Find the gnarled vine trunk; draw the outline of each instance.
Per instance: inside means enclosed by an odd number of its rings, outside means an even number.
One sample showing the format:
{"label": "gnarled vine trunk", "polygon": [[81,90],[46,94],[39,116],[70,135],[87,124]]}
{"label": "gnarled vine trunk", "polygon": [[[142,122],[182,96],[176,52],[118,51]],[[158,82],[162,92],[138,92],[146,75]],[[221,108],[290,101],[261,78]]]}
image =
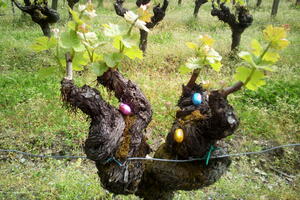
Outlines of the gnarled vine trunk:
{"label": "gnarled vine trunk", "polygon": [[33,4],[32,2],[28,0],[24,0],[25,5],[23,7],[17,0],[13,0],[14,4],[23,12],[29,14],[34,22],[38,24],[41,28],[45,36],[50,37],[51,35],[50,28],[50,24],[55,23],[60,20],[59,14],[56,10],[49,8],[46,1],[42,4],[38,4],[36,0]]}
{"label": "gnarled vine trunk", "polygon": [[[227,158],[220,159],[212,159],[207,166],[204,162],[197,161],[199,162],[176,163],[174,162],[163,162],[147,161],[145,164],[145,170],[140,184],[138,190],[136,194],[137,195],[147,200],[168,199],[172,199],[173,195],[176,190],[185,190],[187,191],[194,190],[206,187],[216,182],[227,171],[230,164],[231,160]],[[155,151],[155,157],[159,158],[172,159],[176,157],[171,153],[169,151],[165,144],[163,144]],[[213,153],[213,156],[217,155],[221,155],[226,152],[219,150]]]}
{"label": "gnarled vine trunk", "polygon": [[197,17],[199,12],[200,7],[204,4],[208,2],[207,0],[196,0],[195,3],[194,13],[194,17]]}
{"label": "gnarled vine trunk", "polygon": [[[71,69],[72,63],[69,55],[67,57],[67,68],[68,76],[62,80],[61,85],[62,98],[65,105],[72,109],[79,109],[89,116],[91,120],[88,137],[85,142],[84,150],[88,158],[95,161],[99,177],[104,188],[116,194],[135,194],[145,199],[171,199],[175,190],[190,190],[199,189],[212,184],[218,180],[230,166],[230,158],[211,159],[208,165],[205,161],[181,162],[165,162],[134,160],[127,160],[131,157],[144,157],[151,152],[144,135],[145,130],[153,117],[150,103],[136,84],[122,76],[118,70],[110,69],[97,79],[98,83],[111,90],[119,101],[130,106],[132,110],[132,115],[124,115],[117,109],[105,101],[98,90],[88,86],[78,87],[73,83]],[[208,152],[217,145],[217,141],[232,134],[238,126],[239,122],[232,107],[228,103],[226,99],[227,95],[239,89],[242,83],[223,90],[207,91],[195,82],[199,74],[199,70],[195,70],[188,84],[182,87],[182,94],[178,102],[179,109],[176,114],[176,118],[164,143],[155,152],[154,157],[175,160],[198,158],[209,159]],[[174,140],[174,131],[179,128],[184,131],[184,139],[181,143]],[[194,105],[191,96],[195,93],[201,93],[203,102],[199,105]],[[215,155],[221,155],[225,153],[221,148],[211,153]]]}
{"label": "gnarled vine trunk", "polygon": [[144,53],[145,52],[147,48],[147,44],[148,40],[147,41],[148,36],[148,32],[144,31],[145,30],[140,30],[140,41],[139,45],[140,51],[141,49]]}
{"label": "gnarled vine trunk", "polygon": [[[69,8],[71,8],[73,11],[75,4],[79,2],[79,0],[67,0],[67,1]],[[69,14],[69,19],[72,19],[72,15],[70,11]]]}
{"label": "gnarled vine trunk", "polygon": [[70,7],[73,11],[73,9],[75,5],[75,4],[79,2],[79,0],[67,0],[69,8]]}
{"label": "gnarled vine trunk", "polygon": [[223,22],[228,24],[230,26],[232,33],[232,39],[231,50],[236,50],[239,46],[242,34],[245,30],[247,28],[251,25],[253,21],[253,17],[252,16],[246,8],[242,6],[237,7],[237,15],[231,13],[229,8],[224,5],[226,4],[222,3],[221,2],[220,7],[221,8],[216,8],[213,4],[213,10],[212,8],[211,15],[213,16],[217,16],[219,20],[223,21]]}

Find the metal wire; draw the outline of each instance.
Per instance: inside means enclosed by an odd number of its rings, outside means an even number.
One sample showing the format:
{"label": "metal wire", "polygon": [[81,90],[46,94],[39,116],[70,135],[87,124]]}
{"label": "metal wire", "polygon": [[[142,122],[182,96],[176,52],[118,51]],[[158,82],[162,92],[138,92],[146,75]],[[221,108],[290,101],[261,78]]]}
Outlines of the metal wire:
{"label": "metal wire", "polygon": [[[297,143],[293,144],[288,144],[269,148],[264,150],[253,152],[246,152],[230,154],[226,154],[217,156],[211,156],[210,159],[224,158],[229,157],[233,157],[249,155],[266,153],[278,149],[288,147],[300,146],[300,143]],[[129,161],[148,160],[152,161],[167,162],[172,162],[181,163],[188,162],[199,161],[207,159],[208,158],[194,158],[183,160],[163,159],[159,158],[145,157],[130,157],[124,162]],[[52,158],[75,159],[79,159],[79,158],[83,159],[87,159],[87,157],[85,156],[64,156],[56,155],[58,156],[44,155],[40,155],[28,153],[16,150],[12,150],[0,149],[0,152],[10,152],[20,154],[31,157],[48,158]],[[112,158],[108,160],[111,161],[115,161],[119,166],[123,166],[125,164],[113,158]]]}
{"label": "metal wire", "polygon": [[[211,156],[210,159],[224,158],[229,157],[233,157],[249,155],[266,153],[277,149],[288,147],[296,146],[300,146],[300,144],[298,143],[296,144],[290,144],[278,146],[266,149],[261,151],[253,152],[247,152],[231,154],[225,154],[217,156]],[[127,158],[127,160],[151,160],[165,162],[190,162],[204,160],[207,158],[193,158],[186,160],[174,160],[168,159],[152,158],[134,157],[130,157],[132,158]]]}
{"label": "metal wire", "polygon": [[86,156],[70,156],[54,155],[55,156],[49,155],[41,155],[33,154],[29,153],[16,150],[12,150],[0,149],[0,152],[11,152],[15,153],[20,154],[31,157],[47,158],[55,158],[60,159],[58,158],[69,159],[80,159],[78,158],[86,159]]}

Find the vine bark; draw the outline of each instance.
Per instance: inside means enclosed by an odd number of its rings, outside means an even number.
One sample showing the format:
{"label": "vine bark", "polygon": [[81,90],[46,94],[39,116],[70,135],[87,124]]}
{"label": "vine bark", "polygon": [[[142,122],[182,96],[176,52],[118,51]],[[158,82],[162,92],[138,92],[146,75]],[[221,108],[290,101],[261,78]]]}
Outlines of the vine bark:
{"label": "vine bark", "polygon": [[224,21],[222,22],[226,23],[230,26],[232,33],[232,39],[231,50],[236,50],[239,46],[241,40],[241,36],[245,29],[249,27],[252,23],[253,22],[253,18],[251,14],[249,13],[248,9],[243,6],[237,6],[236,9],[237,15],[234,15],[236,14],[230,12],[230,10],[226,5],[225,7],[225,3],[221,3],[219,8],[215,7],[214,4],[211,13],[212,16],[217,16],[219,20]]}
{"label": "vine bark", "polygon": [[208,2],[207,0],[195,0],[194,16],[196,18],[198,15],[200,7],[204,4]]}
{"label": "vine bark", "polygon": [[[127,157],[144,157],[152,151],[146,141],[145,131],[152,118],[152,112],[151,105],[145,96],[136,84],[122,76],[118,70],[110,69],[97,79],[99,84],[114,92],[115,96],[120,102],[128,104],[132,109],[132,115],[124,115],[117,109],[105,101],[98,90],[89,86],[77,87],[72,80],[71,63],[70,57],[67,56],[67,76],[61,81],[61,89],[62,99],[66,106],[72,110],[79,109],[89,116],[91,120],[88,137],[85,142],[84,150],[88,158],[95,161],[99,176],[103,187],[111,192],[118,194],[135,194],[145,199],[172,199],[175,190],[191,190],[203,188],[216,182],[226,171],[230,164],[230,158],[215,159],[211,160],[208,165],[203,161],[182,163],[170,162],[140,161],[142,160],[128,161]],[[233,86],[229,89],[208,91],[195,83],[200,71],[195,71],[187,85],[182,87],[182,93],[178,103],[179,110],[165,142],[154,152],[154,157],[177,160],[202,157],[206,159],[211,148],[217,145],[218,140],[233,134],[239,123],[233,109],[226,99],[227,95],[237,90],[237,86]],[[184,131],[184,139],[180,144],[174,140],[174,131],[179,128]],[[201,94],[203,102],[197,106],[193,104],[191,97],[196,92]],[[221,155],[225,153],[222,149],[213,151],[213,155]]]}
{"label": "vine bark", "polygon": [[58,22],[60,18],[59,13],[55,10],[51,8],[48,7],[47,1],[43,1],[41,4],[36,1],[35,0],[33,4],[32,2],[28,0],[24,0],[24,6],[20,4],[17,0],[12,0],[16,6],[17,7],[23,12],[29,14],[34,22],[38,24],[41,28],[43,32],[44,36],[51,37],[50,24]]}

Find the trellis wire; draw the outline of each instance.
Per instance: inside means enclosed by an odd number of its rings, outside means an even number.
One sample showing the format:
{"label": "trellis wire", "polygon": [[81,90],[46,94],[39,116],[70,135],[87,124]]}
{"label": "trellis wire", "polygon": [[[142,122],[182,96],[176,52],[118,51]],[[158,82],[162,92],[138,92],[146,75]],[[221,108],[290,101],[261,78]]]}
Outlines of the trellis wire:
{"label": "trellis wire", "polygon": [[[151,161],[168,162],[175,162],[179,163],[190,162],[199,161],[207,159],[208,158],[193,158],[184,160],[164,159],[160,158],[144,157],[131,157],[127,158],[125,162],[123,163],[113,157],[109,159],[108,163],[110,161],[115,161],[119,166],[123,166],[126,161],[130,161],[147,160]],[[291,147],[300,146],[300,143],[296,143],[294,144],[289,144],[278,146],[272,147],[264,150],[253,152],[245,152],[239,153],[227,154],[216,156],[211,156],[210,159],[224,158],[229,157],[235,157],[249,155],[260,154],[269,152],[278,149],[287,147]],[[85,156],[75,156],[49,155],[41,155],[33,154],[16,150],[0,149],[0,152],[8,152],[20,154],[30,157],[46,158],[67,159],[87,159],[87,157]]]}

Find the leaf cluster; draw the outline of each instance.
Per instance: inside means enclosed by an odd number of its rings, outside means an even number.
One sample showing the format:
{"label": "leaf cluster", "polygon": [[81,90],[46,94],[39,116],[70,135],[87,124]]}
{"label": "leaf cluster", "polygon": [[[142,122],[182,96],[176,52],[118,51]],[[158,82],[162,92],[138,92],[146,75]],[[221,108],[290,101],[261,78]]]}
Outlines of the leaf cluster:
{"label": "leaf cluster", "polygon": [[271,72],[276,71],[275,63],[280,59],[279,51],[283,49],[288,46],[289,42],[285,39],[286,37],[286,32],[284,28],[280,27],[274,27],[270,24],[263,32],[264,43],[262,45],[257,39],[253,39],[251,43],[251,51],[243,51],[239,53],[239,57],[243,59],[244,63],[238,67],[234,76],[234,80],[241,81],[244,83],[245,87],[251,90],[255,90],[259,87],[265,84],[265,72],[269,71]]}
{"label": "leaf cluster", "polygon": [[[242,82],[244,87],[251,90],[255,90],[261,86],[266,85],[266,72],[272,72],[276,71],[276,64],[280,58],[279,51],[285,48],[289,45],[289,41],[286,38],[286,30],[282,27],[274,27],[270,25],[263,30],[263,37],[264,41],[262,43],[255,39],[252,40],[251,45],[251,51],[241,51],[238,55],[243,61],[241,65],[237,67],[236,72],[234,75],[234,80]],[[197,43],[191,42],[186,43],[187,46],[194,51],[194,57],[190,57],[186,63],[178,69],[181,73],[185,73],[190,72],[193,70],[200,69],[205,66],[211,66],[215,71],[219,72],[222,65],[221,62],[222,57],[212,48],[214,41],[210,36],[204,35],[203,37],[202,34],[199,38]]]}
{"label": "leaf cluster", "polygon": [[182,73],[187,73],[191,71],[196,69],[200,69],[206,66],[211,66],[215,71],[219,72],[221,68],[222,64],[221,63],[222,58],[219,54],[219,53],[214,50],[212,46],[214,43],[214,41],[210,36],[206,35],[200,35],[198,38],[197,42],[188,42],[187,41],[186,46],[194,51],[194,57],[190,57],[186,63],[178,69]]}
{"label": "leaf cluster", "polygon": [[[37,52],[48,50],[54,50],[55,58],[62,72],[65,67],[66,61],[65,63],[64,53],[69,52],[71,56],[73,68],[74,71],[80,71],[91,68],[96,75],[100,76],[110,68],[119,68],[122,61],[125,57],[130,59],[143,58],[143,53],[138,47],[128,31],[123,27],[119,25],[110,23],[102,25],[102,32],[109,40],[109,42],[102,41],[98,36],[96,32],[93,32],[92,20],[96,15],[93,5],[90,3],[78,6],[78,11],[69,10],[72,15],[72,21],[68,22],[67,26],[65,31],[61,32],[57,29],[53,29],[54,36],[50,38],[44,37],[37,38],[33,44],[32,49]],[[99,53],[99,47],[107,44],[111,44],[117,51],[111,52]],[[49,68],[49,74],[55,72],[53,68]],[[47,74],[44,69],[44,74]]]}

